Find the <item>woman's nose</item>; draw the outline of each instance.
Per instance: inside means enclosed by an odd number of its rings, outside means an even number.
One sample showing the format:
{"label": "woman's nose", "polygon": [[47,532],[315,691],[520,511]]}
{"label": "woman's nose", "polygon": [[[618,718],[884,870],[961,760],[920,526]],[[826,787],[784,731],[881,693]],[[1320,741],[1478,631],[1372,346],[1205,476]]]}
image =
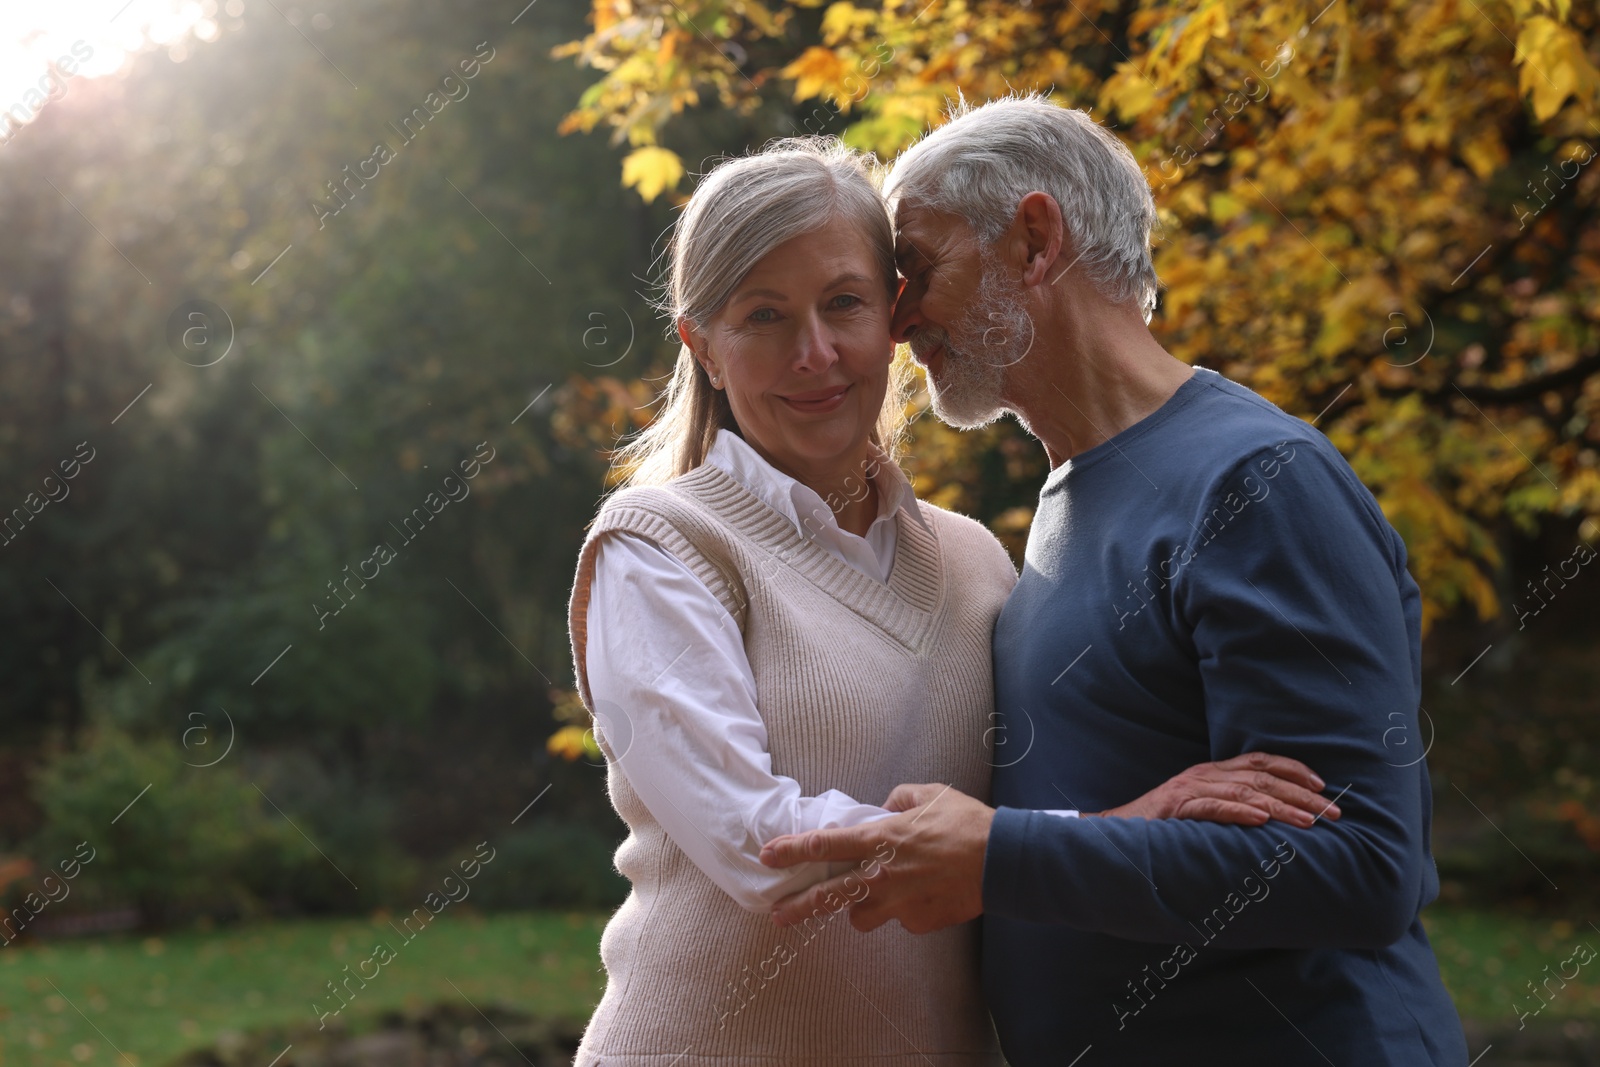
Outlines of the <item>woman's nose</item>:
{"label": "woman's nose", "polygon": [[812,316],[804,322],[797,338],[797,349],[794,359],[795,370],[811,373],[819,373],[827,370],[839,360],[832,332],[819,317]]}

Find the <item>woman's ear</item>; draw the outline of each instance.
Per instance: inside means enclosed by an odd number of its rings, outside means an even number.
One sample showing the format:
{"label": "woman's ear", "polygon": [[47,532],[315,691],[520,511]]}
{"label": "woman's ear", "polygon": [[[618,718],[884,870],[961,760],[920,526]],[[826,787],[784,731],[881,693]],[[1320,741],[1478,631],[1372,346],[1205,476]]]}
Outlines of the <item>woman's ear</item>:
{"label": "woman's ear", "polygon": [[691,325],[687,319],[678,319],[677,328],[681,342],[687,347],[710,379],[713,386],[720,388],[721,381],[720,372],[707,355],[703,335]]}

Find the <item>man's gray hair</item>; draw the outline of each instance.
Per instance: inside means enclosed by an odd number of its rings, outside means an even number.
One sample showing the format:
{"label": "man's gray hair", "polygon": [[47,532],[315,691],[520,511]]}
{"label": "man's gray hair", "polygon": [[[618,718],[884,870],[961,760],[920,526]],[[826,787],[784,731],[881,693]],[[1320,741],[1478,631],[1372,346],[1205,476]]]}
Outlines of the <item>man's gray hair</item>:
{"label": "man's gray hair", "polygon": [[1003,98],[975,107],[963,102],[951,112],[951,119],[898,157],[884,184],[884,195],[890,202],[905,201],[965,218],[986,246],[996,241],[1011,224],[1023,196],[1036,190],[1056,199],[1080,265],[1105,298],[1117,302],[1136,301],[1148,323],[1153,311],[1159,284],[1150,255],[1150,236],[1160,227],[1149,186],[1128,148],[1084,111],[1062,107],[1035,93]]}

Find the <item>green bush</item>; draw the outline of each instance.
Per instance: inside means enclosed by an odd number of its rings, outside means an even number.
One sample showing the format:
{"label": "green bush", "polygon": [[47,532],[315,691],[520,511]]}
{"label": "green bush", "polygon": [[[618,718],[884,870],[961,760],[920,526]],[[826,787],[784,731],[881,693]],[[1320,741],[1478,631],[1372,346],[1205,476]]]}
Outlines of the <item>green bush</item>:
{"label": "green bush", "polygon": [[618,906],[628,893],[628,883],[613,868],[612,856],[617,843],[591,828],[548,823],[536,823],[502,841],[491,842],[497,854],[476,880],[472,901],[485,910],[505,910],[531,908],[606,909]]}
{"label": "green bush", "polygon": [[329,767],[305,750],[279,750],[260,766],[256,783],[322,851],[309,866],[293,869],[266,867],[252,868],[252,884],[273,885],[275,897],[288,901],[296,912],[319,914],[353,914],[381,906],[406,907],[415,898],[422,867],[396,841],[394,799],[380,784],[361,778],[348,766]]}
{"label": "green bush", "polygon": [[227,765],[199,768],[187,765],[173,744],[143,742],[116,728],[103,725],[91,731],[82,747],[53,758],[37,773],[34,795],[44,814],[44,824],[28,849],[41,869],[59,863],[86,841],[94,854],[73,883],[73,908],[135,905],[145,925],[161,926],[203,915],[229,916],[258,914],[274,904],[272,880],[305,871],[321,861],[312,845],[267,806],[254,786]]}

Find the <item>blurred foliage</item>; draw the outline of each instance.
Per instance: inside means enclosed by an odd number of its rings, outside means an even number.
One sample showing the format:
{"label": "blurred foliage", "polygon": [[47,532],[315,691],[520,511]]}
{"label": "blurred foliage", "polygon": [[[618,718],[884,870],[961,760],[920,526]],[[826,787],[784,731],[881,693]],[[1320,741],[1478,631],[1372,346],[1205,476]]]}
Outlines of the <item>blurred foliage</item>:
{"label": "blurred foliage", "polygon": [[[619,151],[558,137],[557,120],[584,78],[547,55],[582,28],[578,5],[544,4],[520,17],[463,0],[420,5],[334,0],[317,13],[263,4],[228,5],[213,43],[184,39],[136,56],[122,76],[80,80],[0,149],[0,510],[22,509],[0,540],[0,670],[10,681],[0,706],[7,769],[123,753],[124,771],[70,787],[65,778],[29,797],[29,774],[0,775],[0,850],[35,845],[40,824],[96,842],[113,830],[147,841],[150,865],[177,862],[156,844],[193,805],[215,809],[194,831],[196,894],[214,866],[218,897],[247,891],[307,910],[362,908],[409,890],[420,862],[493,835],[548,784],[543,806],[603,836],[616,826],[594,768],[566,769],[545,752],[550,686],[571,679],[564,606],[578,544],[603,478],[603,457],[552,435],[553,387],[599,362],[642,368],[652,340],[635,276],[664,220],[624,190],[591,179],[620,165]],[[239,782],[254,783],[321,848],[329,860],[268,866],[211,841],[218,826],[255,817],[236,803]],[[194,298],[221,308],[187,347],[169,338],[170,319]],[[85,748],[94,723],[129,734],[133,748]],[[150,780],[157,783],[112,827],[110,821]],[[393,156],[372,178],[375,141]],[[144,891],[107,877],[109,896]],[[150,880],[181,872],[151,865]]]}
{"label": "blurred foliage", "polygon": [[[1594,654],[1594,639],[1570,624],[1589,607],[1574,603],[1566,619],[1551,620],[1559,629],[1537,646],[1537,655],[1509,656],[1479,666],[1483,676],[1452,686],[1448,674],[1425,688],[1423,735],[1415,744],[1427,748],[1436,786],[1434,853],[1446,900],[1478,904],[1513,899],[1558,901],[1566,908],[1600,908],[1600,805],[1600,718],[1595,715],[1595,693],[1600,687],[1600,665]],[[1392,746],[1399,763],[1422,753]]]}
{"label": "blurred foliage", "polygon": [[[41,864],[58,864],[75,855],[83,865],[59,904],[74,910],[90,907],[135,906],[146,926],[162,926],[180,917],[186,920],[203,915],[258,916],[296,879],[305,877],[319,859],[313,846],[287,823],[271,814],[257,790],[226,767],[188,768],[170,744],[142,744],[113,727],[95,731],[82,748],[52,760],[39,772],[36,793],[45,815],[44,829],[30,849]],[[111,822],[106,813],[125,809]]]}
{"label": "blurred foliage", "polygon": [[568,908],[598,911],[614,909],[628,895],[629,883],[612,867],[612,856],[622,835],[605,836],[587,827],[554,821],[535,822],[497,843],[492,878],[486,877],[476,887],[473,899],[482,908],[500,910],[536,908]]}

